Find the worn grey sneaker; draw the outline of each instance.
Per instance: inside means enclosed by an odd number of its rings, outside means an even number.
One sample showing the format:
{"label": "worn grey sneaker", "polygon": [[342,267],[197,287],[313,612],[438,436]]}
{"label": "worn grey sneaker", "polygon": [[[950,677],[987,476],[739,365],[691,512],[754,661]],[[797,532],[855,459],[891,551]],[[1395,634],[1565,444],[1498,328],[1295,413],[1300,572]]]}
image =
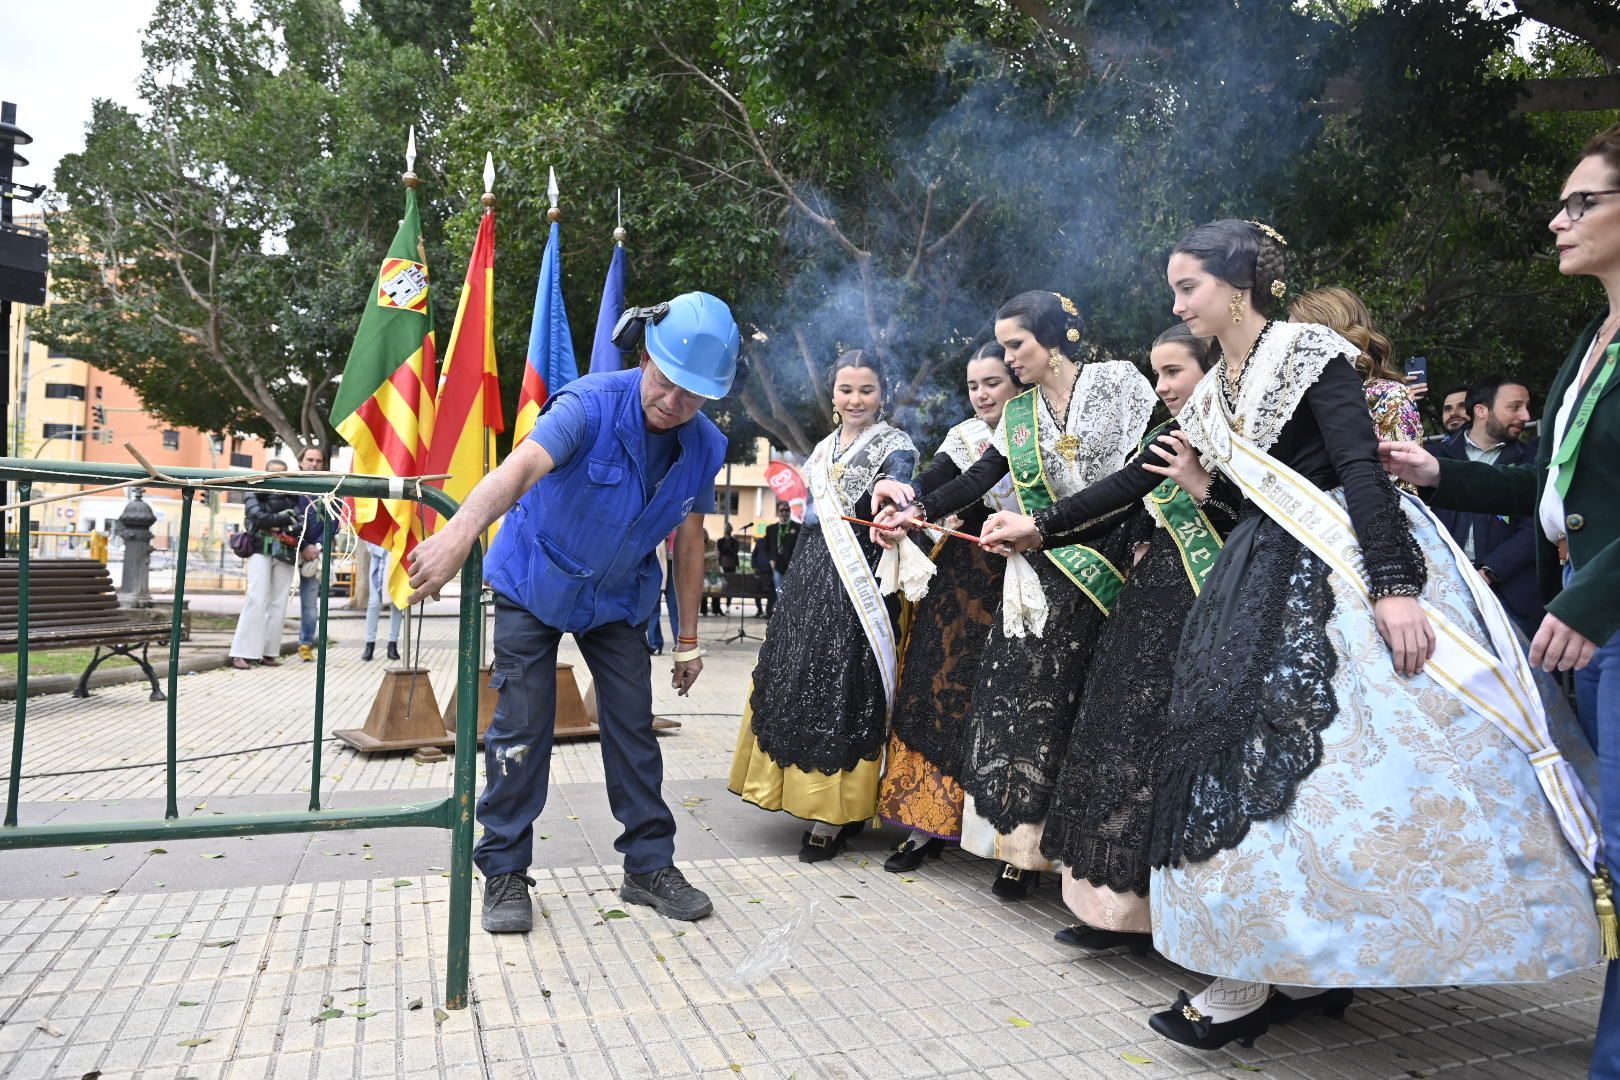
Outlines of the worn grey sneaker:
{"label": "worn grey sneaker", "polygon": [[712,914],[713,906],[707,895],[688,883],[681,871],[672,865],[646,874],[626,874],[618,894],[624,902],[652,907],[666,917],[687,921],[694,921]]}
{"label": "worn grey sneaker", "polygon": [[529,889],[536,882],[524,874],[515,872],[497,875],[485,881],[481,921],[484,931],[494,933],[527,933],[533,928],[533,909]]}

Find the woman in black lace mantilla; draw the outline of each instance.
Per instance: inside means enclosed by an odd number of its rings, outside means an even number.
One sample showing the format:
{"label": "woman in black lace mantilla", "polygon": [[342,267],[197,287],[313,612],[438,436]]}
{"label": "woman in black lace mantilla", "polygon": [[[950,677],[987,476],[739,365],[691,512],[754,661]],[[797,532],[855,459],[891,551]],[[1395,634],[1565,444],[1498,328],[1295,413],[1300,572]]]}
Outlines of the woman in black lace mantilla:
{"label": "woman in black lace mantilla", "polygon": [[[1041,829],[1067,748],[1093,644],[1105,618],[1105,599],[1088,593],[1059,564],[1044,556],[1009,559],[1003,577],[1003,591],[981,652],[964,735],[959,782],[965,794],[961,847],[999,864],[992,890],[1006,899],[1023,897],[1038,872],[1051,868],[1040,850]],[[887,526],[941,519],[975,504],[1010,473],[1010,455],[1038,462],[1037,483],[1055,499],[1071,494],[1122,466],[1138,446],[1156,402],[1150,383],[1129,361],[1082,362],[1081,319],[1074,301],[1053,292],[1029,292],[1012,298],[996,314],[995,333],[1015,374],[1032,389],[1007,404],[989,449],[962,474],[920,494],[881,485],[874,493],[878,502],[889,502],[879,520]],[[1121,512],[1087,533],[1085,556],[1092,568],[1128,566],[1126,539],[1117,527],[1127,515]],[[895,543],[900,534],[879,532],[879,542]]]}
{"label": "woman in black lace mantilla", "polygon": [[816,447],[804,467],[812,498],[757,661],[729,780],[729,790],[766,809],[783,810],[813,824],[802,840],[800,859],[811,863],[834,857],[874,811],[895,673],[896,604],[881,599],[872,573],[879,553],[864,529],[853,529],[842,515],[870,518],[871,485],[882,476],[906,482],[915,472],[917,455],[909,436],[881,420],[886,384],[876,358],[854,350],[838,358],[830,382],[837,428]]}

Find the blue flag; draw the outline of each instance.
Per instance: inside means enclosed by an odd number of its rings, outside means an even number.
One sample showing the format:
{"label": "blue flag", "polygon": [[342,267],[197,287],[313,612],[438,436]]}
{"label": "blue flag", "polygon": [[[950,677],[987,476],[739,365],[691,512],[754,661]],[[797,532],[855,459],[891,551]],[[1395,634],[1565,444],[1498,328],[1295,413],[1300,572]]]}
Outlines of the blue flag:
{"label": "blue flag", "polygon": [[550,396],[579,376],[561,286],[560,247],[560,231],[558,223],[552,221],[539,277],[523,382],[521,386],[514,429],[514,447],[526,439],[541,408]]}
{"label": "blue flag", "polygon": [[612,330],[625,307],[625,251],[622,244],[616,244],[604,284],[595,334],[590,365],[591,372],[617,371],[623,367],[623,353],[611,341]]}

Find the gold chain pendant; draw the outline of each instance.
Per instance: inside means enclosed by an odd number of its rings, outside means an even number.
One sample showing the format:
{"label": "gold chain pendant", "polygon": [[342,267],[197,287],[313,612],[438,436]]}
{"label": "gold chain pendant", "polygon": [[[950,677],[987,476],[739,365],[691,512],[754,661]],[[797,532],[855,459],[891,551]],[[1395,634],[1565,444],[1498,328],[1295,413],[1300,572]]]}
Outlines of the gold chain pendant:
{"label": "gold chain pendant", "polygon": [[831,466],[829,471],[832,480],[836,483],[841,481],[846,469],[845,462],[834,462]]}
{"label": "gold chain pendant", "polygon": [[1072,465],[1075,461],[1080,447],[1080,441],[1078,437],[1070,433],[1065,432],[1056,439],[1056,448],[1059,454]]}

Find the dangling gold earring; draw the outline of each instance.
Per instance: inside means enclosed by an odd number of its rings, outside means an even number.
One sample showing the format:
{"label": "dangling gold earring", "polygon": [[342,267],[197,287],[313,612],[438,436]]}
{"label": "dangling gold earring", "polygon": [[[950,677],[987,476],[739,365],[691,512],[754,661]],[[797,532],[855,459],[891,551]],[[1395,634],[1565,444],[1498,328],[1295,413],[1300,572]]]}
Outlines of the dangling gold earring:
{"label": "dangling gold earring", "polygon": [[1047,361],[1052,371],[1056,371],[1060,369],[1064,356],[1059,348],[1053,347],[1049,352]]}
{"label": "dangling gold earring", "polygon": [[835,406],[832,411],[832,414],[834,421],[835,430],[841,428],[843,419],[840,411]]}
{"label": "dangling gold earring", "polygon": [[1239,324],[1243,321],[1244,309],[1244,301],[1241,293],[1234,292],[1229,303],[1229,310],[1233,324]]}

